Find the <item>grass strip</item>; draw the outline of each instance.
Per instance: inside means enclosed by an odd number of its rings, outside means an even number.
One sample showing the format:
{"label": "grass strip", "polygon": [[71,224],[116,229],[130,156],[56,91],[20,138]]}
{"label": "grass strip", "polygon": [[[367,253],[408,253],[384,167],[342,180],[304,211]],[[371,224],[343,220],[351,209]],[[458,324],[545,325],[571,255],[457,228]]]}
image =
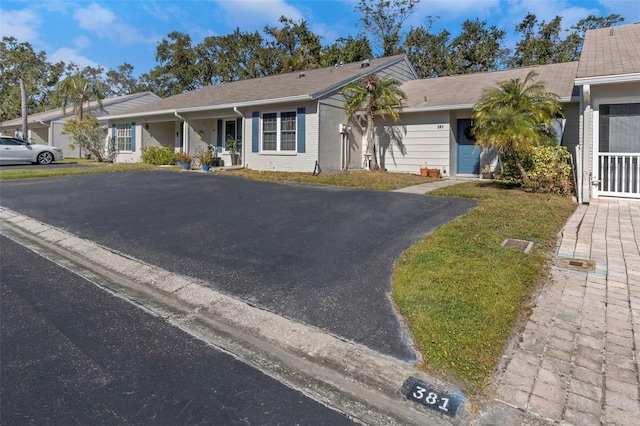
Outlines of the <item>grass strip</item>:
{"label": "grass strip", "polygon": [[[417,345],[425,358],[424,368],[456,382],[470,394],[478,394],[490,380],[520,315],[525,313],[527,298],[543,277],[549,252],[554,248],[559,232],[576,207],[568,198],[550,194],[531,194],[494,183],[471,182],[440,189],[431,194],[436,195],[481,199],[481,203],[476,209],[440,228],[403,253],[396,263],[393,279],[393,297],[412,332]],[[534,247],[529,254],[500,246],[506,237],[534,241]]]}
{"label": "grass strip", "polygon": [[384,191],[402,188],[408,186],[435,181],[438,179],[431,179],[412,174],[396,173],[377,172],[358,170],[343,172],[322,173],[316,177],[311,173],[281,172],[265,172],[245,169],[216,172],[244,177],[248,179],[273,182],[282,184],[293,183],[305,183],[359,188]]}
{"label": "grass strip", "polygon": [[63,167],[41,168],[21,168],[17,169],[9,168],[4,168],[0,169],[0,180],[30,179],[33,178],[44,178],[61,176],[80,175],[100,173],[107,173],[140,170],[148,170],[155,169],[158,167],[142,163],[104,163],[92,162],[83,167]]}

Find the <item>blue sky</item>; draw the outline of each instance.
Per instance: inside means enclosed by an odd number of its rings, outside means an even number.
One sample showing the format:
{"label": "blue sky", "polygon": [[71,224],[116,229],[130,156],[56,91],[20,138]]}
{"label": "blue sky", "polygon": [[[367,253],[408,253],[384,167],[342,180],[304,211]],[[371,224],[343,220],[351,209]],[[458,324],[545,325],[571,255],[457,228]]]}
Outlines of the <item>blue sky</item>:
{"label": "blue sky", "polygon": [[[154,68],[156,46],[170,31],[179,31],[190,35],[194,44],[200,42],[205,36],[230,34],[237,26],[244,31],[261,31],[265,25],[276,25],[279,17],[284,15],[295,20],[305,19],[313,32],[323,37],[323,44],[333,42],[336,38],[358,34],[359,14],[353,11],[358,0],[97,0],[93,1],[33,0],[3,0],[0,4],[0,35],[17,37],[19,42],[30,42],[37,51],[45,51],[49,61],[74,62],[82,66],[99,64],[109,70],[125,62],[133,64],[135,76]],[[588,15],[605,16],[615,12],[625,17],[625,23],[640,22],[640,7],[637,0],[422,0],[416,5],[416,11],[405,25],[406,29],[423,24],[427,16],[440,16],[433,28],[434,32],[446,27],[455,36],[464,20],[479,18],[506,30],[512,43],[515,38],[513,28],[529,12],[536,14],[539,20],[548,21],[557,15],[563,16],[563,26],[567,28]]]}

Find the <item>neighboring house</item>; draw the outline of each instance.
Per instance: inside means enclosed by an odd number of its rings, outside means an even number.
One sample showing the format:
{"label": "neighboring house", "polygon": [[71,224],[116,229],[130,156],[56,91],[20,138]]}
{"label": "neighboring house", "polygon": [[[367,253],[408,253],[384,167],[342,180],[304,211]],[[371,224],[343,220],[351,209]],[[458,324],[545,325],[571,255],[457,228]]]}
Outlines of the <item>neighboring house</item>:
{"label": "neighboring house", "polygon": [[193,156],[210,145],[214,146],[226,165],[232,164],[225,142],[228,138],[241,139],[240,163],[250,169],[312,172],[317,164],[324,170],[362,167],[362,128],[353,125],[351,131],[345,126],[347,114],[343,107],[344,99],[340,92],[343,87],[363,76],[373,73],[392,76],[403,82],[416,79],[417,75],[404,55],[347,64],[338,64],[333,67],[284,74],[208,86],[189,92],[169,97],[116,115],[101,117],[108,120],[119,147],[118,162],[140,161],[141,148],[152,146],[170,146],[189,153]]}
{"label": "neighboring house", "polygon": [[376,121],[380,126],[378,134],[381,148],[381,168],[391,171],[418,173],[420,166],[440,169],[443,175],[466,177],[478,176],[484,164],[489,163],[495,167],[496,158],[493,151],[476,147],[472,129],[472,108],[480,98],[485,87],[496,86],[498,82],[514,79],[524,80],[530,71],[537,72],[536,82],[542,82],[546,90],[559,96],[562,103],[565,119],[558,127],[563,130],[559,136],[563,144],[573,153],[578,142],[578,92],[574,87],[574,83],[578,62],[563,63],[506,70],[417,80],[406,82],[402,87],[408,97],[404,105],[399,123]]}
{"label": "neighboring house", "polygon": [[[28,134],[26,139],[33,143],[55,146],[62,149],[65,158],[76,158],[81,156],[78,148],[73,150],[69,149],[70,137],[62,134],[62,127],[69,119],[73,118],[73,105],[69,105],[64,114],[62,108],[56,109],[34,114],[28,115]],[[150,92],[142,92],[133,94],[110,98],[102,100],[102,112],[99,108],[97,102],[93,101],[85,103],[84,108],[85,113],[93,116],[117,114],[125,110],[159,100],[158,96]],[[0,131],[3,135],[20,136],[22,129],[22,119],[20,117],[0,123]],[[101,116],[101,123],[107,122]]]}
{"label": "neighboring house", "polygon": [[576,77],[575,84],[581,89],[580,112],[580,145],[583,151],[579,171],[578,187],[579,201],[588,202],[591,198],[608,197],[623,197],[640,198],[640,23],[631,24],[587,31]]}
{"label": "neighboring house", "polygon": [[[347,84],[369,73],[390,75],[403,82],[402,89],[409,95],[398,123],[386,123],[381,119],[376,121],[381,151],[380,165],[389,171],[417,173],[426,162],[430,168],[440,168],[445,176],[479,176],[482,150],[476,147],[470,132],[472,107],[481,95],[483,88],[511,78],[524,78],[531,69],[538,73],[537,81],[545,82],[546,89],[560,96],[567,118],[562,142],[573,151],[578,142],[578,97],[573,88],[578,62],[516,69],[512,70],[419,80],[404,55],[326,68],[266,77],[210,86],[150,103],[106,118],[118,143],[119,152],[116,162],[140,161],[141,148],[147,146],[172,146],[176,151],[183,150],[194,156],[209,145],[215,146],[226,165],[232,164],[224,143],[228,137],[242,140],[241,164],[245,167],[258,170],[313,171],[317,163],[322,170],[358,169],[368,166],[363,151],[365,129],[356,120],[347,124],[341,89]],[[492,162],[495,158],[483,154],[482,162]]]}
{"label": "neighboring house", "polygon": [[242,140],[241,165],[258,170],[313,171],[317,165],[323,170],[366,168],[368,161],[363,153],[364,128],[355,120],[348,124],[341,88],[370,72],[399,78],[408,97],[398,122],[380,119],[376,121],[382,168],[394,172],[418,173],[421,166],[441,169],[444,176],[478,177],[482,166],[488,163],[495,166],[495,153],[475,146],[472,129],[472,108],[481,96],[483,88],[514,78],[524,79],[531,69],[538,74],[536,81],[543,82],[546,90],[559,96],[565,117],[559,125],[559,142],[572,153],[577,173],[579,202],[603,196],[640,198],[640,23],[587,31],[580,61],[491,72],[419,80],[406,57],[402,55],[331,67],[209,86],[106,117],[119,146],[118,161],[140,161],[141,147],[163,145],[195,154],[210,145],[215,146],[227,166],[231,160],[224,146],[227,137]]}

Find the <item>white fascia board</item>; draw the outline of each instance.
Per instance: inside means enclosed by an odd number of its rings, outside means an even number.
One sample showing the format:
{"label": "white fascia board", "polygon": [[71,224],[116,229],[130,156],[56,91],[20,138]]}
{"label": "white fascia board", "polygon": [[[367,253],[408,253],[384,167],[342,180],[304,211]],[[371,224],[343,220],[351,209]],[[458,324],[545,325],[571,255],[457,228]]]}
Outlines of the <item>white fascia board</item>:
{"label": "white fascia board", "polygon": [[[429,106],[411,107],[407,107],[403,108],[401,112],[422,112],[445,111],[462,110],[469,109],[473,109],[476,104],[459,104],[457,105],[447,105]],[[558,99],[562,103],[578,102],[580,97],[566,97]]]}
{"label": "white fascia board", "polygon": [[173,116],[176,111],[175,109],[170,109],[166,110],[163,110],[146,112],[125,114],[106,115],[95,117],[99,120],[106,120],[111,121],[124,119],[128,119],[142,117],[148,117],[164,115],[169,115]]}
{"label": "white fascia board", "polygon": [[575,79],[575,85],[580,86],[590,84],[592,85],[617,83],[632,82],[640,81],[640,73],[633,73],[629,74],[601,76],[578,78]]}
{"label": "white fascia board", "polygon": [[260,100],[261,101],[249,101],[207,106],[177,109],[176,112],[180,114],[186,114],[195,112],[199,112],[211,110],[212,111],[217,110],[248,107],[253,106],[257,106],[277,104],[288,103],[313,100],[310,95],[299,95],[290,97]]}
{"label": "white fascia board", "polygon": [[465,104],[461,105],[449,105],[429,106],[413,107],[407,108],[403,108],[401,112],[423,112],[444,111],[457,110],[468,109],[472,109],[474,106],[474,104]]}

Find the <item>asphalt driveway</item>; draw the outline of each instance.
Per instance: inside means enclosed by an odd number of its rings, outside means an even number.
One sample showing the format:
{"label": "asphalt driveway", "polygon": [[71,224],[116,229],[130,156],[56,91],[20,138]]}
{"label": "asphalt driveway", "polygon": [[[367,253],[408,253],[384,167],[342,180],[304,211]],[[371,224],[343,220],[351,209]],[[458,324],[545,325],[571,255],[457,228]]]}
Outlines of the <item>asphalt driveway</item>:
{"label": "asphalt driveway", "polygon": [[231,176],[159,171],[141,171],[1,182],[0,205],[170,271],[197,279],[206,285],[255,305],[327,330],[334,334],[404,360],[415,360],[415,354],[389,299],[393,262],[401,252],[433,230],[474,207],[477,203],[472,200],[305,185],[283,185],[251,181]]}

